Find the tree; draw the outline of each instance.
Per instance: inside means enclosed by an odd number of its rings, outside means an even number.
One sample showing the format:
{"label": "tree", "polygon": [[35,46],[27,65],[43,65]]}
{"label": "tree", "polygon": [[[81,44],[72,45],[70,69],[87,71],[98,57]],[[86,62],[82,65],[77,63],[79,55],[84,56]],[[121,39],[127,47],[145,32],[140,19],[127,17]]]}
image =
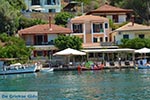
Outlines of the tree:
{"label": "tree", "polygon": [[74,0],[81,3],[82,2],[85,4],[89,4],[92,0]]}
{"label": "tree", "polygon": [[26,9],[26,5],[24,1],[25,0],[6,0],[4,1],[8,1],[11,6],[17,10],[20,10],[18,11]]}
{"label": "tree", "polygon": [[60,12],[60,13],[56,15],[54,19],[55,19],[55,24],[59,25],[66,26],[67,23],[69,19],[73,17],[73,15],[67,12]]}
{"label": "tree", "polygon": [[18,29],[22,29],[33,26],[39,24],[46,24],[47,22],[40,19],[34,19],[30,18],[30,19],[23,16],[21,16],[19,20],[19,25]]}
{"label": "tree", "polygon": [[17,28],[19,24],[18,25],[19,16],[18,18],[19,14],[9,3],[10,2],[8,2],[4,0],[0,0],[0,5],[1,3],[0,8],[0,24],[1,22],[0,27],[0,32],[3,33],[3,32],[12,33],[17,30]]}
{"label": "tree", "polygon": [[150,39],[143,39],[139,38],[136,38],[132,39],[123,39],[121,40],[122,44],[120,45],[119,46],[123,48],[127,48],[138,49],[145,47],[150,48]]}
{"label": "tree", "polygon": [[76,36],[69,36],[59,35],[58,38],[57,38],[54,40],[55,46],[61,50],[68,48],[70,48],[80,50],[82,47],[82,39]]}
{"label": "tree", "polygon": [[24,40],[18,37],[12,36],[10,36],[6,34],[0,34],[0,58],[20,58],[22,62],[23,61],[24,62],[28,60],[30,56],[31,52],[33,48],[31,47],[26,47]]}
{"label": "tree", "polygon": [[[136,17],[136,21],[142,23],[143,22],[147,24],[149,25],[150,23],[150,0],[109,0],[111,5],[114,5],[119,7],[133,9],[135,13]],[[140,22],[141,20],[142,22]]]}

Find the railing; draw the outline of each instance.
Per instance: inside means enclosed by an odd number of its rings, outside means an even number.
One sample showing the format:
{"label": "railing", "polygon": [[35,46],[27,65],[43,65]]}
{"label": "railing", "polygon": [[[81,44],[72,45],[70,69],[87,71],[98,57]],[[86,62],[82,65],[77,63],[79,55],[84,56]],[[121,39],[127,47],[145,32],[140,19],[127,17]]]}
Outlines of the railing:
{"label": "railing", "polygon": [[113,46],[115,44],[112,42],[100,42],[100,45],[103,46]]}
{"label": "railing", "polygon": [[32,45],[54,45],[54,42],[50,41],[48,42],[44,42],[34,43],[34,44],[30,42],[27,42],[26,45],[29,45],[27,46]]}

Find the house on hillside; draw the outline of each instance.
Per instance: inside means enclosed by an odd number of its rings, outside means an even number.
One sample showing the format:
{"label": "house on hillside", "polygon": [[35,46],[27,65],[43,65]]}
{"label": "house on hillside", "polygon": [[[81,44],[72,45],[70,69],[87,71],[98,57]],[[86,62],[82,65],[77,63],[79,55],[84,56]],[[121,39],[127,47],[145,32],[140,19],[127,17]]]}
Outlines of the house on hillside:
{"label": "house on hillside", "polygon": [[92,14],[90,15],[94,15],[106,17],[112,20],[114,23],[119,24],[127,21],[130,20],[131,15],[133,12],[133,10],[129,9],[124,9],[112,6],[106,3],[106,4],[103,5],[95,10],[93,10],[87,13],[87,15]]}
{"label": "house on hillside", "polygon": [[143,25],[131,22],[129,22],[129,23],[115,30],[110,33],[110,40],[115,43],[118,44],[122,43],[121,42],[121,39],[126,39],[141,38],[150,38],[150,26]]}
{"label": "house on hillside", "polygon": [[42,58],[47,57],[51,57],[52,55],[57,49],[54,45],[54,39],[58,37],[58,35],[62,35],[62,34],[66,35],[67,34],[71,34],[72,31],[70,29],[62,27],[57,25],[51,24],[46,24],[42,25],[37,25],[27,28],[23,29],[18,31],[19,36],[25,40],[27,46],[33,46],[35,48],[32,55],[33,58],[40,57]]}
{"label": "house on hillside", "polygon": [[61,10],[61,0],[25,0],[25,3],[27,7],[27,10],[31,11],[40,12],[52,12],[50,13],[60,12]]}
{"label": "house on hillside", "polygon": [[79,37],[82,38],[83,42],[83,48],[90,47],[101,46],[103,42],[104,43],[109,42],[109,34],[111,30],[110,31],[109,24],[109,19],[108,19],[104,17],[97,16],[91,15],[84,15],[82,16],[76,17],[71,19],[68,23],[68,28],[69,28],[74,32],[70,35],[74,35]]}

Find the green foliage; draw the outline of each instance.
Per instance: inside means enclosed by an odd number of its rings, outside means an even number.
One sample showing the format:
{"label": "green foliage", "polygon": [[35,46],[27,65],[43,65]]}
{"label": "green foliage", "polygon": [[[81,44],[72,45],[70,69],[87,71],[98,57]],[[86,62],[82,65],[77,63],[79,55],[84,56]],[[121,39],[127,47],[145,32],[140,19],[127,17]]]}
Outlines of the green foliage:
{"label": "green foliage", "polygon": [[24,0],[5,0],[8,1],[10,5],[14,7],[16,9],[20,11],[21,10],[26,9],[26,6]]}
{"label": "green foliage", "polygon": [[78,38],[80,37],[74,36],[69,36],[59,35],[58,38],[57,38],[54,40],[55,46],[61,50],[68,48],[70,48],[80,50],[82,47],[82,39]]}
{"label": "green foliage", "polygon": [[24,28],[22,29],[33,26],[34,25],[43,24],[47,23],[41,19],[30,19],[23,16],[21,16],[19,20],[19,28],[17,29],[21,29]]}
{"label": "green foliage", "polygon": [[124,22],[120,24],[114,24],[113,20],[109,19],[109,24],[112,29],[113,30],[114,30],[128,23],[129,22]]}
{"label": "green foliage", "polygon": [[90,0],[74,0],[78,2],[83,2],[84,4],[88,4],[92,1]]}
{"label": "green foliage", "polygon": [[[135,14],[137,18],[136,19],[137,22],[141,22],[141,24],[143,22],[149,25],[150,23],[150,16],[149,18],[150,14],[150,0],[109,0],[111,5],[113,5],[123,8],[128,8],[133,9]],[[142,19],[142,22],[141,21]]]}
{"label": "green foliage", "polygon": [[123,39],[120,41],[123,43],[119,46],[123,48],[128,48],[139,49],[145,47],[150,48],[150,39],[143,39],[139,38],[136,38],[132,39]]}
{"label": "green foliage", "polygon": [[59,25],[66,26],[67,23],[70,18],[73,18],[73,15],[67,12],[61,12],[57,14],[54,19],[55,19],[55,24]]}
{"label": "green foliage", "polygon": [[0,8],[0,24],[1,22],[0,27],[0,32],[3,33],[3,32],[12,33],[17,30],[17,28],[19,24],[18,25],[19,19],[19,14],[17,10],[15,10],[15,8],[10,5],[9,2],[8,2],[4,0],[0,0],[0,5],[1,3]]}
{"label": "green foliage", "polygon": [[[13,36],[9,36],[6,34],[0,34],[0,40],[2,44],[0,46],[0,58],[18,58],[22,60],[20,61],[24,61],[23,62],[28,60],[29,57],[33,48],[29,47],[26,47],[24,40],[18,37]],[[3,44],[5,45],[2,45]]]}

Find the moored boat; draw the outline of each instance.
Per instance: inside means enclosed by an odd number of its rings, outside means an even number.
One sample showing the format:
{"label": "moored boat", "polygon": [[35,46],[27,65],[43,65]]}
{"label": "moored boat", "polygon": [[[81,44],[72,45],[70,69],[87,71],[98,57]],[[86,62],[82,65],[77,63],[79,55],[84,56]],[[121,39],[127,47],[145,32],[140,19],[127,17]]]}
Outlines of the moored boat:
{"label": "moored boat", "polygon": [[25,64],[23,65],[19,63],[8,65],[10,66],[5,66],[4,63],[4,61],[0,61],[0,75],[11,74],[16,74],[20,73],[18,74],[23,73],[31,73],[36,72],[38,66],[37,63],[33,64]]}
{"label": "moored boat", "polygon": [[150,63],[147,62],[147,59],[141,59],[137,61],[139,62],[138,63],[137,68],[140,69],[150,69]]}
{"label": "moored boat", "polygon": [[43,68],[42,67],[41,72],[53,72],[54,68]]}

